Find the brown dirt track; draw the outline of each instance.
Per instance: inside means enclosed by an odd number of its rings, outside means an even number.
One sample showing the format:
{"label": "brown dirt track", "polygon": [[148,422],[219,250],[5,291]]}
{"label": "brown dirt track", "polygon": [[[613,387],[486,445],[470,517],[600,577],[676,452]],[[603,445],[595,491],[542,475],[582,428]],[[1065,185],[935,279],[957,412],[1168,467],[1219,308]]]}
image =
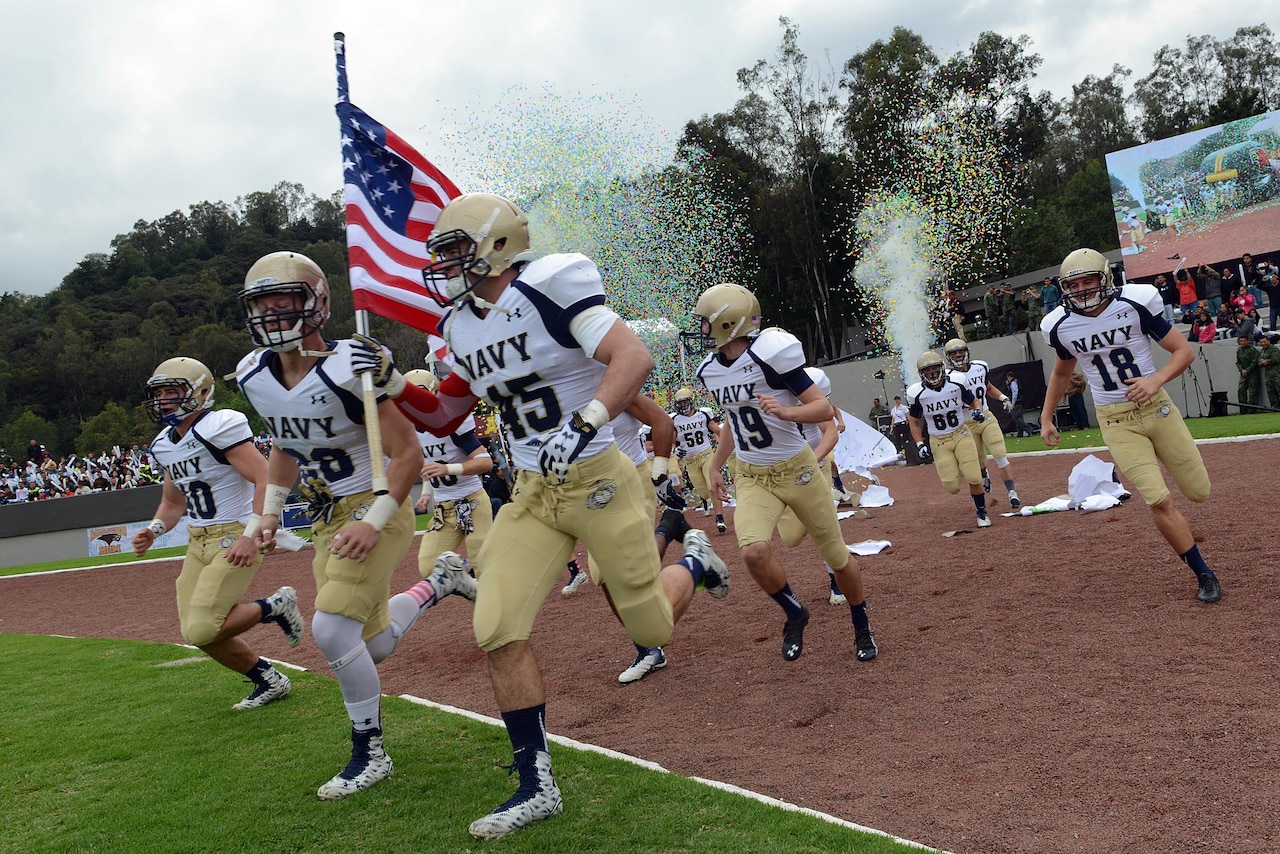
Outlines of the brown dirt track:
{"label": "brown dirt track", "polygon": [[[1280,734],[1276,725],[1277,562],[1269,548],[1271,521],[1249,507],[1269,490],[1261,475],[1280,451],[1280,439],[1200,446],[1217,489],[1205,506],[1178,500],[1224,584],[1224,601],[1209,607],[1194,601],[1194,580],[1159,537],[1140,498],[1102,514],[996,518],[994,528],[946,540],[942,531],[973,526],[971,503],[943,492],[931,467],[889,469],[882,475],[897,503],[865,521],[845,520],[846,540],[891,539],[893,553],[861,559],[881,656],[867,665],[854,660],[848,611],[828,606],[822,565],[809,542],[783,556],[793,587],[814,613],[801,660],[786,664],[779,654],[782,613],[747,576],[730,538],[710,534],[735,571],[731,596],[718,603],[699,593],[668,649],[671,665],[638,684],[619,686],[615,675],[632,660],[632,647],[591,584],[572,597],[550,596],[533,636],[548,686],[550,730],[658,762],[678,773],[718,779],[952,851],[1280,851]],[[0,631],[179,641],[171,594],[177,561],[0,581],[6,604]],[[381,669],[385,693],[409,693],[490,715],[496,713],[483,661],[472,640],[466,604],[452,599],[430,614]],[[1062,492],[1077,455],[1016,458],[1020,494],[1034,502]],[[288,582],[308,601],[314,590],[306,553],[269,557],[250,592],[261,596]],[[313,641],[289,651],[277,631],[250,633],[261,653],[327,672]],[[397,588],[416,580],[414,562],[408,558],[397,571]],[[998,512],[1009,509],[997,485]]]}

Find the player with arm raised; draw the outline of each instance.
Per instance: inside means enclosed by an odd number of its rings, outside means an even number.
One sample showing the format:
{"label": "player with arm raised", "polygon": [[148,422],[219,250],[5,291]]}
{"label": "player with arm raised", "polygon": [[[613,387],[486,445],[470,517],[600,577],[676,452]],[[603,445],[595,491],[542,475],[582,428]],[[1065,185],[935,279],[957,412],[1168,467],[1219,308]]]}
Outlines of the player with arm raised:
{"label": "player with arm raised", "polygon": [[[1195,357],[1183,334],[1163,318],[1161,294],[1151,285],[1129,284],[1117,288],[1105,256],[1087,247],[1068,254],[1061,266],[1062,304],[1043,319],[1040,330],[1056,356],[1041,415],[1041,435],[1047,445],[1056,447],[1060,438],[1052,419],[1055,402],[1060,399],[1077,364],[1087,380],[1094,399],[1102,436],[1117,466],[1145,498],[1159,532],[1198,579],[1198,599],[1209,604],[1222,598],[1219,581],[1200,553],[1187,520],[1176,507],[1161,470],[1162,461],[1183,495],[1195,503],[1208,499],[1211,483],[1202,459],[1180,412],[1163,386],[1183,373]],[[1163,368],[1155,370],[1152,341],[1171,354]]]}
{"label": "player with arm raised", "polygon": [[430,578],[391,598],[389,588],[392,572],[414,538],[414,519],[408,496],[422,466],[422,453],[411,424],[385,398],[377,403],[378,437],[389,460],[386,464],[387,494],[374,494],[373,464],[359,378],[353,371],[353,341],[327,341],[322,334],[329,315],[329,287],[323,272],[312,260],[294,252],[276,252],[259,259],[248,271],[240,298],[246,312],[248,329],[259,348],[240,361],[236,377],[248,401],[264,419],[272,440],[265,502],[258,536],[261,548],[272,548],[282,507],[295,482],[307,500],[315,554],[312,567],[317,589],[312,633],[337,678],[352,726],[352,756],[346,767],[317,790],[324,801],[347,797],[391,776],[394,766],[384,747],[377,663],[389,656],[426,609],[453,592],[473,600],[475,585],[458,556],[443,554]]}

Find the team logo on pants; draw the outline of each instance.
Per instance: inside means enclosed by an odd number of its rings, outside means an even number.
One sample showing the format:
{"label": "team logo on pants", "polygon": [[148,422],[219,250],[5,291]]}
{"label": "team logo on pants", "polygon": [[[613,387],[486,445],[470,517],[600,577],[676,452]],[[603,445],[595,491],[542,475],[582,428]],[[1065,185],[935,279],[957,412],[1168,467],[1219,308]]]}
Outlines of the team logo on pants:
{"label": "team logo on pants", "polygon": [[586,499],[586,507],[591,510],[598,510],[607,506],[612,500],[617,492],[618,486],[614,480],[602,480],[595,483],[592,491]]}
{"label": "team logo on pants", "polygon": [[798,473],[795,479],[795,484],[801,486],[807,485],[812,480],[815,475],[814,471],[811,467],[807,467]]}
{"label": "team logo on pants", "polygon": [[220,549],[226,549],[232,546],[238,538],[231,536],[225,536],[219,540],[218,547]]}
{"label": "team logo on pants", "polygon": [[1165,418],[1171,413],[1171,403],[1165,402],[1160,405],[1156,412],[1156,416],[1159,418]]}

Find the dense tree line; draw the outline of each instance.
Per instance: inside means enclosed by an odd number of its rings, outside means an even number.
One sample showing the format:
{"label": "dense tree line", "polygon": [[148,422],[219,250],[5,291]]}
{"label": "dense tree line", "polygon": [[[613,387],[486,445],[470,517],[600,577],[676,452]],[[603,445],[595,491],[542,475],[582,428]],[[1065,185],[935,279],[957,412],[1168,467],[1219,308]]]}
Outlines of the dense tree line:
{"label": "dense tree line", "polygon": [[[869,200],[887,192],[922,194],[959,210],[972,208],[964,177],[949,173],[946,164],[977,150],[1012,201],[947,263],[947,280],[961,286],[1050,265],[1080,244],[1112,250],[1118,244],[1104,157],[1110,151],[1273,109],[1280,98],[1280,47],[1267,25],[1242,28],[1225,41],[1202,35],[1156,51],[1151,71],[1126,90],[1132,71],[1116,65],[1106,77],[1087,76],[1061,100],[1033,87],[1041,60],[1028,41],[983,32],[966,51],[942,59],[916,34],[902,27],[839,64],[814,61],[798,48],[799,29],[786,18],[776,57],[737,72],[742,97],[726,111],[687,122],[672,167],[703,172],[748,220],[741,279],[760,295],[769,319],[797,331],[816,362],[840,356],[849,327],[874,324],[874,307],[854,276],[860,250],[851,224]],[[139,410],[143,386],[154,365],[176,353],[200,359],[222,376],[251,348],[236,296],[248,267],[265,252],[291,248],[312,256],[332,277],[334,335],[353,331],[351,296],[347,287],[342,196],[319,197],[284,181],[272,189],[225,202],[201,202],[152,222],[140,220],[105,252],[89,254],[47,295],[0,294],[0,447],[17,454],[34,437],[59,454],[96,452],[116,443],[146,440],[152,431]],[[374,329],[407,361],[426,355],[422,335],[377,321]],[[245,409],[243,398],[219,381],[219,401]]]}

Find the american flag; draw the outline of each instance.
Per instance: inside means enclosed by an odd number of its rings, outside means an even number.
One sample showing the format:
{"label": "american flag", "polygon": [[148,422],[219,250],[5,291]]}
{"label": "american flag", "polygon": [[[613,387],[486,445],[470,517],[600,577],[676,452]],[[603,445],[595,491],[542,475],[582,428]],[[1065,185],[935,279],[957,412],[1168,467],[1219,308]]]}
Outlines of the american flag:
{"label": "american flag", "polygon": [[461,192],[444,174],[398,136],[350,102],[346,66],[345,41],[339,32],[334,42],[338,77],[338,98],[336,110],[341,124],[348,254],[354,306],[434,334],[444,309],[426,292],[421,272],[428,262],[425,243],[442,208]]}

